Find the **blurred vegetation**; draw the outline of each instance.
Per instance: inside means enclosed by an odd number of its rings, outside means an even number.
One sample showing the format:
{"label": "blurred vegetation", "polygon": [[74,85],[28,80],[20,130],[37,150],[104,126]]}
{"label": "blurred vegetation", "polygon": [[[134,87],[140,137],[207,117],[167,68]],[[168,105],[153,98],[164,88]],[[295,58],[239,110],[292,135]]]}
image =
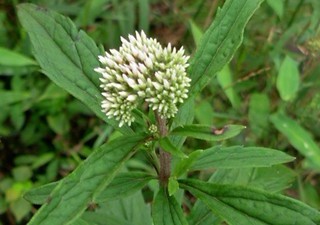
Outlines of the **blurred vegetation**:
{"label": "blurred vegetation", "polygon": [[[233,59],[211,82],[196,99],[196,112],[195,121],[220,127],[230,123],[247,125],[246,131],[224,144],[252,145],[268,147],[282,150],[297,158],[294,163],[287,165],[290,170],[285,176],[294,178],[290,187],[285,193],[314,207],[320,209],[320,162],[313,159],[314,155],[320,154],[320,36],[320,2],[316,0],[266,0],[255,14],[247,26],[243,43]],[[41,71],[33,57],[28,37],[21,27],[17,19],[15,6],[25,1],[13,0],[1,0],[0,5],[0,224],[26,224],[36,209],[22,197],[24,192],[34,187],[60,179],[71,171],[98,146],[107,140],[120,135],[109,126],[97,118],[80,102],[51,82]],[[80,29],[84,30],[99,44],[103,45],[105,49],[114,48],[120,44],[120,37],[142,29],[151,36],[157,37],[162,43],[170,42],[176,46],[184,45],[190,55],[195,51],[197,41],[214,18],[219,6],[223,4],[224,0],[173,0],[169,1],[149,0],[34,0],[28,1],[51,9],[70,17]],[[146,159],[138,155],[128,163],[127,167],[143,170],[151,169],[144,163]],[[188,140],[185,151],[207,147],[208,143]],[[144,194],[147,201],[152,194],[150,190]],[[209,176],[211,171],[207,174],[199,174],[205,178]]]}

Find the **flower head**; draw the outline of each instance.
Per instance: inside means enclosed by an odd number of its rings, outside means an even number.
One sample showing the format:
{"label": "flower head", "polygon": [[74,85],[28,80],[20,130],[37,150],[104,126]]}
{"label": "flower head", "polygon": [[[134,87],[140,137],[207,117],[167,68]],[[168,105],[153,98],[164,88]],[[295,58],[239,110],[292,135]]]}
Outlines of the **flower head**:
{"label": "flower head", "polygon": [[102,105],[103,112],[110,118],[114,118],[120,121],[119,127],[125,123],[129,125],[134,121],[132,110],[138,107],[140,103],[146,102],[151,110],[155,110],[162,118],[171,118],[178,112],[177,104],[181,103],[187,98],[188,88],[191,80],[187,77],[186,70],[189,64],[187,62],[189,57],[184,55],[184,48],[179,49],[173,48],[170,43],[164,49],[156,39],[148,38],[143,31],[140,33],[136,32],[136,36],[129,35],[128,40],[121,37],[122,44],[119,50],[111,49],[109,53],[107,51],[104,56],[99,56],[99,60],[103,66],[94,70],[102,75],[100,79],[104,98]]}

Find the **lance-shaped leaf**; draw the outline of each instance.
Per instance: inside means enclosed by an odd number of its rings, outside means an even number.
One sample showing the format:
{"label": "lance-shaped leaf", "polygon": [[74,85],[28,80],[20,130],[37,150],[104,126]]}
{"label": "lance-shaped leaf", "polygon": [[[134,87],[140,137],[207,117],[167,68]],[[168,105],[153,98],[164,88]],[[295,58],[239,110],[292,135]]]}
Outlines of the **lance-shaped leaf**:
{"label": "lance-shaped leaf", "polygon": [[169,196],[166,188],[165,187],[161,187],[155,198],[152,208],[152,214],[154,225],[186,225],[188,224],[181,208],[174,196]]}
{"label": "lance-shaped leaf", "polygon": [[[245,186],[268,191],[269,192],[274,193],[282,191],[290,187],[295,178],[296,174],[288,168],[282,165],[277,165],[277,166],[258,168],[248,168],[226,169],[217,169],[209,179],[209,182],[219,184],[228,184]],[[188,220],[190,225],[216,225],[221,224],[221,219],[215,215],[213,215],[210,209],[201,201],[197,200],[195,204],[192,208],[190,213],[188,216]]]}
{"label": "lance-shaped leaf", "polygon": [[198,124],[195,124],[191,125],[186,125],[175,128],[170,134],[174,136],[184,136],[210,141],[220,141],[228,139],[237,135],[246,127],[241,125],[227,125],[220,129],[215,128],[211,126],[204,125]]}
{"label": "lance-shaped leaf", "polygon": [[285,196],[276,194],[272,194],[264,191],[253,189],[241,186],[229,185],[222,185],[209,183],[197,180],[182,180],[179,182],[181,187],[187,190],[202,201],[217,215],[223,218],[229,225],[246,225],[250,224],[259,225],[268,225],[279,224],[284,225],[301,224],[315,225],[320,224],[320,214],[318,211],[303,203]]}
{"label": "lance-shaped leaf", "polygon": [[248,21],[255,11],[264,0],[239,0],[235,1],[231,0],[227,0],[221,9],[219,9],[216,17],[213,22],[203,36],[200,44],[191,63],[189,71],[192,81],[191,85],[190,96],[194,95],[202,90],[209,80],[227,64],[232,58],[235,52],[242,42],[243,34],[244,29]]}
{"label": "lance-shaped leaf", "polygon": [[[102,96],[99,87],[99,75],[92,70],[99,66],[98,56],[100,51],[93,40],[83,31],[78,31],[70,19],[59,14],[32,4],[18,4],[18,14],[20,22],[29,35],[33,48],[35,56],[43,71],[51,80],[87,105],[96,115],[118,129],[118,122],[108,119],[105,114],[101,111],[101,104]],[[127,133],[131,131],[130,127],[125,126],[119,130]]]}
{"label": "lance-shaped leaf", "polygon": [[250,147],[236,146],[228,147],[214,146],[214,147],[204,150],[193,165],[191,169],[196,170],[211,168],[237,168],[260,167],[267,167],[278,164],[289,162],[295,159],[295,158],[283,152],[276,150],[267,148],[259,147]]}
{"label": "lance-shaped leaf", "polygon": [[[127,173],[121,173],[117,175],[107,187],[107,188],[100,193],[97,198],[97,203],[98,203],[113,199],[116,199],[130,195],[144,187],[151,179],[155,178],[149,174],[141,172],[129,172]],[[30,202],[34,204],[44,204],[49,198],[50,194],[58,184],[60,182],[53,182],[30,190],[24,194],[24,198]]]}
{"label": "lance-shaped leaf", "polygon": [[131,136],[124,136],[116,139],[102,146],[96,150],[84,161],[69,175],[62,180],[54,189],[50,195],[47,203],[42,206],[29,223],[31,225],[54,225],[69,224],[80,216],[89,204],[97,202],[99,195],[112,180],[125,161],[128,160],[138,146],[144,142],[145,136],[139,135],[133,135]]}
{"label": "lance-shaped leaf", "polygon": [[295,121],[287,116],[280,113],[275,113],[270,118],[272,123],[281,133],[287,137],[291,145],[293,146],[312,163],[312,164],[318,168],[320,168],[320,148],[317,144],[313,139],[312,135]]}

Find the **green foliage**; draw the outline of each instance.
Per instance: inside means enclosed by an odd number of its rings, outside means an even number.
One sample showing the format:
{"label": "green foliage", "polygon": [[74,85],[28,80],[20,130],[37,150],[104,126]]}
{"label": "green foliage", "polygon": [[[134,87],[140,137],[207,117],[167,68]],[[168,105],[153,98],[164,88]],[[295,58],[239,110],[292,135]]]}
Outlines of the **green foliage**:
{"label": "green foliage", "polygon": [[191,168],[195,170],[205,169],[210,168],[232,168],[255,167],[266,167],[278,164],[292,161],[294,158],[280,151],[265,148],[257,147],[249,147],[235,146],[223,148],[219,146],[215,146],[210,148],[203,151],[192,166]]}
{"label": "green foliage", "polygon": [[[91,38],[83,31],[78,32],[75,26],[71,21],[59,14],[31,4],[22,4],[18,6],[18,14],[22,23],[23,27],[27,30],[34,48],[34,54],[44,73],[58,85],[66,90],[86,104],[99,117],[117,128],[117,123],[108,119],[101,111],[100,104],[102,97],[98,88],[98,78],[96,74],[92,69],[99,66],[98,58],[99,50]],[[122,128],[123,131],[129,132],[130,128]]]}
{"label": "green foliage", "polygon": [[[297,1],[229,0],[225,1],[187,0],[169,2],[144,0],[34,1],[38,5],[5,1],[0,12],[0,225],[31,224],[72,224],[76,225],[123,224],[189,224],[194,225],[251,224],[320,224],[319,183],[320,158],[319,153],[320,124],[319,53],[318,49],[320,8],[317,0]],[[141,29],[164,44],[170,43],[177,48],[182,45],[191,57],[188,73],[192,80],[189,98],[180,107],[178,113],[163,126],[152,110],[135,111],[136,122],[130,127],[126,126],[119,128],[116,121],[108,119],[101,109],[101,93],[99,75],[93,69],[99,66],[98,57],[106,49],[118,48],[121,38]],[[154,124],[158,126],[158,132],[151,132],[148,128]]]}
{"label": "green foliage", "polygon": [[307,160],[311,163],[311,165],[318,169],[320,168],[320,149],[318,145],[314,141],[310,133],[302,127],[295,121],[285,115],[280,113],[276,113],[271,116],[271,120],[277,129],[287,137],[289,141],[301,154],[305,156]]}
{"label": "green foliage", "polygon": [[219,10],[217,16],[214,21],[205,33],[202,39],[198,49],[192,61],[189,72],[192,81],[190,91],[190,95],[192,96],[201,91],[211,78],[225,66],[225,64],[229,62],[242,41],[244,27],[247,23],[249,19],[262,2],[264,0],[254,0],[250,1],[243,0],[239,1],[226,1],[223,8]]}
{"label": "green foliage", "polygon": [[0,65],[11,66],[23,66],[36,65],[36,62],[33,60],[23,55],[11,50],[3,48],[0,48]]}
{"label": "green foliage", "polygon": [[[84,161],[67,177],[62,180],[53,190],[50,195],[48,200],[33,218],[29,224],[58,224],[69,223],[80,217],[83,212],[88,206],[88,204],[96,202],[96,199],[99,194],[111,181],[121,166],[133,153],[134,149],[138,147],[141,142],[145,137],[140,135],[136,135],[134,136],[122,137],[102,146],[93,153]],[[62,214],[59,217],[54,216]]]}
{"label": "green foliage", "polygon": [[317,225],[320,221],[320,213],[316,210],[300,202],[281,195],[272,194],[262,191],[239,186],[209,184],[203,181],[183,180],[180,183],[181,187],[189,191],[201,200],[215,213],[222,217],[230,224],[236,224],[241,225],[250,224],[272,224],[277,223],[285,225],[294,224],[308,224]]}
{"label": "green foliage", "polygon": [[162,187],[161,187],[159,191],[154,200],[153,206],[152,209],[153,221],[155,225],[184,225],[188,224],[180,206],[174,196],[169,196],[168,192],[167,192],[166,188]]}
{"label": "green foliage", "polygon": [[282,63],[280,67],[279,72],[277,79],[277,87],[281,97],[284,101],[288,101],[293,99],[298,91],[299,85],[300,73],[299,75],[298,65],[293,59],[288,56],[286,56]]}
{"label": "green foliage", "polygon": [[211,126],[205,125],[195,124],[193,125],[186,125],[179,127],[175,128],[171,133],[172,135],[183,136],[187,136],[203,140],[212,141],[221,141],[235,136],[239,134],[245,127],[246,126],[236,125],[227,125],[220,129],[215,128]]}

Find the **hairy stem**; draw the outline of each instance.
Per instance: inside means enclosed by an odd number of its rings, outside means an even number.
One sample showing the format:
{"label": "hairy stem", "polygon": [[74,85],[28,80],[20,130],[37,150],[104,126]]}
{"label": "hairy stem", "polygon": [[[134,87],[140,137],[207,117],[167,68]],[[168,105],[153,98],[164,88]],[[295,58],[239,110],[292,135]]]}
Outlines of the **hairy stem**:
{"label": "hairy stem", "polygon": [[[163,186],[167,186],[170,175],[171,160],[171,156],[170,153],[167,152],[160,148],[159,151],[160,168],[159,175],[160,185]],[[162,137],[166,136],[168,132],[168,130],[165,118],[161,118],[158,114],[159,113],[155,113],[157,121],[157,123],[160,135]]]}

